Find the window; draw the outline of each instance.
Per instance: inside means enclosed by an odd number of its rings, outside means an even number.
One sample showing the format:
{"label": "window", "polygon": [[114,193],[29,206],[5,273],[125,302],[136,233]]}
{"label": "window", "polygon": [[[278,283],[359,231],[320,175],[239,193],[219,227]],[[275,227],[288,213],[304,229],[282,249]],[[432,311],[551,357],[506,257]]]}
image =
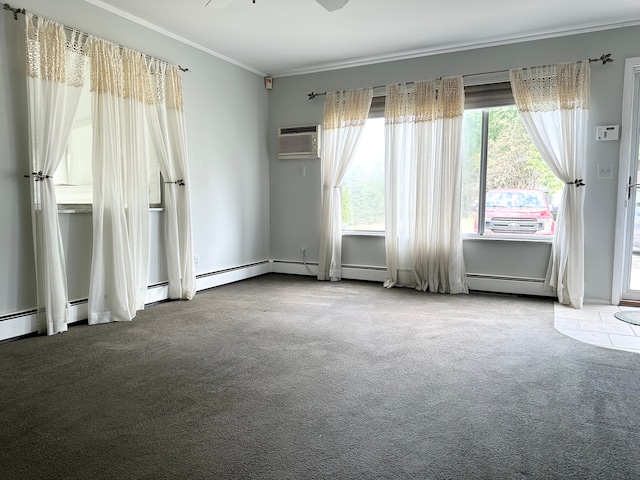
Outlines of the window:
{"label": "window", "polygon": [[549,238],[554,234],[557,200],[563,185],[548,168],[533,144],[520,118],[510,93],[510,85],[506,83],[482,88],[468,89],[464,121],[463,144],[463,166],[462,233],[492,236],[511,236],[533,235],[540,238]]}
{"label": "window", "polygon": [[[74,119],[69,141],[62,160],[53,177],[58,205],[91,205],[93,201],[92,180],[92,136],[91,103],[89,72],[87,71],[85,83]],[[148,148],[150,165],[149,172],[149,205],[156,208],[162,204],[161,189],[162,184],[161,177],[153,146],[149,143]]]}
{"label": "window", "polygon": [[[463,162],[461,230],[463,234],[508,238],[550,239],[554,232],[558,200],[563,185],[547,167],[531,140],[521,120],[513,99],[509,82],[465,87],[465,107],[462,150]],[[384,166],[385,162],[384,97],[374,97],[371,109],[356,156],[350,165],[342,184],[342,215],[344,232],[383,232],[385,227]]]}
{"label": "window", "polygon": [[342,189],[342,209],[343,231],[374,232],[383,232],[385,228],[385,211],[384,178],[385,162],[384,97],[375,97],[356,154],[343,180]]}

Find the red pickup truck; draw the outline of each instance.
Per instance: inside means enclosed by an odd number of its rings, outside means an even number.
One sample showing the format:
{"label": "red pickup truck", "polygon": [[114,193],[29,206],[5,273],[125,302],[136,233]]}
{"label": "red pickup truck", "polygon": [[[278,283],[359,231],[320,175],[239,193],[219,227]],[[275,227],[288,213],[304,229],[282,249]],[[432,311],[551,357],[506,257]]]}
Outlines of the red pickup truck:
{"label": "red pickup truck", "polygon": [[544,192],[533,189],[496,189],[487,192],[485,206],[485,234],[515,234],[554,235],[555,222],[551,210]]}

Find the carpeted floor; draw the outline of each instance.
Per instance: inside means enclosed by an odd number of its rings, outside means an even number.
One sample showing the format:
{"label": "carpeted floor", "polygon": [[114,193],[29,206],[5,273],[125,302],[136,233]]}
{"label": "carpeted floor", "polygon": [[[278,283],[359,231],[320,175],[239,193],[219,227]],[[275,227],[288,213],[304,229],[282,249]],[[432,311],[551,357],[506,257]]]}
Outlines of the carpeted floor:
{"label": "carpeted floor", "polygon": [[348,281],[332,283],[301,277],[272,274],[199,293],[192,302],[173,302],[149,307],[129,323],[74,327],[61,336],[28,338],[0,345],[0,478],[5,479],[187,479],[397,479],[640,478],[640,355],[594,347],[564,336],[553,329],[553,304],[551,300],[475,294],[455,296],[422,293],[407,289],[383,289],[379,284]]}

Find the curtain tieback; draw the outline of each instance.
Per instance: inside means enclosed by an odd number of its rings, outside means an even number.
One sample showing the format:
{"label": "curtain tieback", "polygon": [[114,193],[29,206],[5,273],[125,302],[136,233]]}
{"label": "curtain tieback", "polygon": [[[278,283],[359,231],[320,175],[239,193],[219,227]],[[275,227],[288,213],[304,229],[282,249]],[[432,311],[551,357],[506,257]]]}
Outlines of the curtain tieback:
{"label": "curtain tieback", "polygon": [[26,178],[34,177],[35,182],[41,181],[43,181],[46,179],[52,178],[52,176],[44,174],[43,174],[42,170],[38,172],[32,172],[32,173],[28,175],[24,175],[25,179]]}
{"label": "curtain tieback", "polygon": [[173,182],[166,182],[164,183],[170,184],[174,184],[178,186],[185,186],[185,183],[183,179],[179,179]]}
{"label": "curtain tieback", "polygon": [[572,182],[568,182],[565,184],[570,185],[575,185],[578,189],[580,186],[584,186],[586,185],[583,181],[583,179],[577,179]]}

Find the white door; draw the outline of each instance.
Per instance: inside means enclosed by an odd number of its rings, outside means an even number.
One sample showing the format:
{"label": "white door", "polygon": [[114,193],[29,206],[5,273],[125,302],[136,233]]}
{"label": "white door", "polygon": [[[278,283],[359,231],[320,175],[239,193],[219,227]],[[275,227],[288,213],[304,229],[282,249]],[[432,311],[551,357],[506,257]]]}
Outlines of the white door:
{"label": "white door", "polygon": [[619,169],[620,168],[618,196],[618,212],[616,234],[616,246],[612,302],[627,301],[640,302],[640,176],[638,171],[640,150],[640,58],[626,59],[623,101],[623,122],[621,134],[620,157]]}

